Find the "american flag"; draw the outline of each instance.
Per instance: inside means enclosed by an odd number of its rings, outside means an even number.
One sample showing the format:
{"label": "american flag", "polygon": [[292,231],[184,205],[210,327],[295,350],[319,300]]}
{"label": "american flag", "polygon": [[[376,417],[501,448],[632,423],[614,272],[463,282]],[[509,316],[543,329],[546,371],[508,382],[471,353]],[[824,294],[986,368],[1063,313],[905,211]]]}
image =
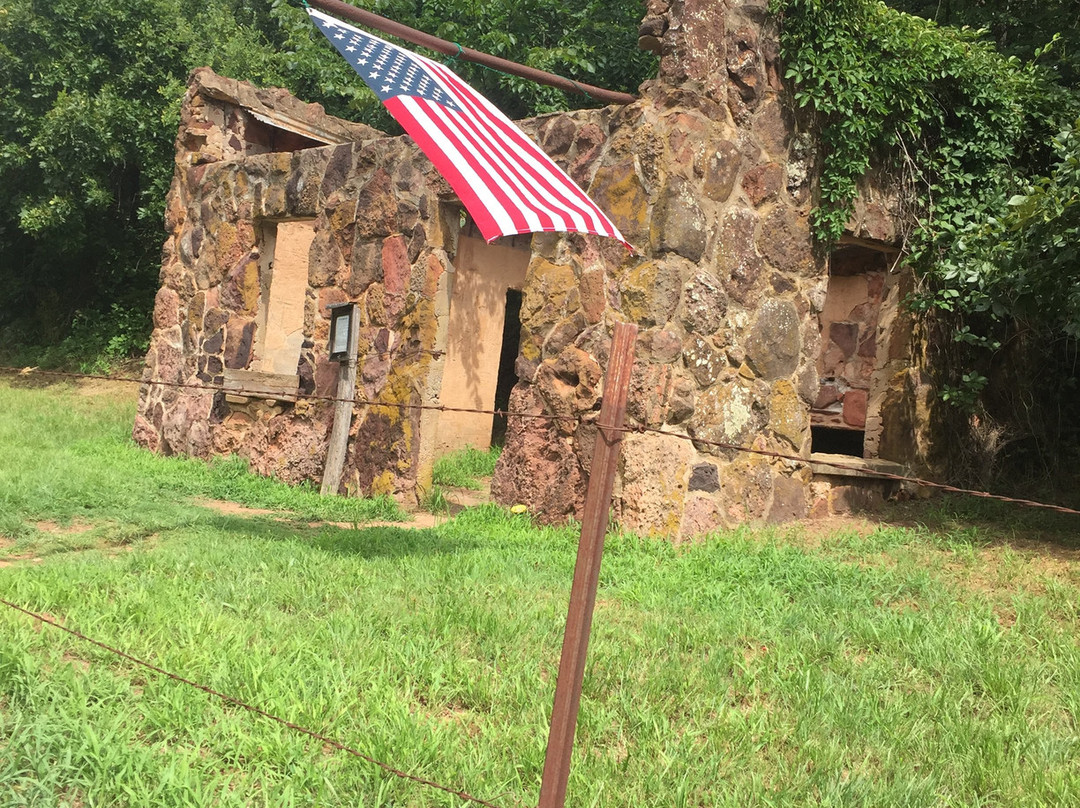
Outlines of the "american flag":
{"label": "american flag", "polygon": [[630,247],[613,223],[580,188],[506,116],[443,65],[399,47],[310,7],[307,13],[444,176],[467,209],[486,241],[502,236],[541,231],[591,233],[616,238]]}

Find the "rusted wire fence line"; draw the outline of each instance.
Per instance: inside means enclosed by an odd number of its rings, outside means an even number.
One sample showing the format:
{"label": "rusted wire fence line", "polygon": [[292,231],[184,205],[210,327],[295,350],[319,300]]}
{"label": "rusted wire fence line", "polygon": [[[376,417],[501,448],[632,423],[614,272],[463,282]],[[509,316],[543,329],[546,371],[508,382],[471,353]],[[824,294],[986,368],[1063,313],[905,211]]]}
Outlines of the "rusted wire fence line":
{"label": "rusted wire fence line", "polygon": [[[696,445],[778,459],[807,465],[811,463],[836,469],[857,472],[861,475],[919,486],[956,494],[991,500],[1065,514],[1080,516],[1080,510],[1054,504],[960,487],[925,479],[831,461],[807,458],[802,456],[707,439],[642,425],[631,424],[615,428],[600,427],[609,432],[655,435],[688,441]],[[470,408],[428,404],[407,404],[357,398],[344,399],[334,396],[296,392],[295,397],[299,400],[334,402],[349,402],[363,406],[408,410],[479,414],[525,419],[570,422],[578,425],[596,423],[581,417],[548,413],[530,413],[496,409]],[[265,392],[247,390],[206,383],[147,380],[138,378],[44,370],[31,368],[0,367],[0,375],[28,377],[43,376],[76,380],[90,380],[222,392],[255,398],[266,398]],[[393,356],[398,359],[419,354],[442,356],[444,351],[418,351]],[[373,352],[365,355],[390,355],[389,352]]]}
{"label": "rusted wire fence line", "polygon": [[[624,423],[636,327],[623,334],[617,328],[600,415],[587,417],[425,404],[403,404],[296,392],[295,398],[376,407],[465,413],[588,424],[598,429],[593,471],[590,475],[577,562],[572,587],[540,797],[540,808],[560,808],[564,803],[591,624],[611,494],[622,436],[629,434],[653,435],[690,441],[696,446],[752,454],[804,464],[812,461],[804,457],[664,431],[659,428]],[[392,776],[447,793],[474,804],[495,808],[499,806],[461,789],[411,774],[312,729],[306,728],[200,683],[157,666],[65,626],[47,616],[1,598],[1,604],[168,679],[190,686],[225,702],[272,721],[375,766]],[[0,367],[0,375],[100,381],[179,388],[263,397],[263,392],[198,382],[177,382],[24,368]],[[817,464],[839,469],[857,471],[868,476],[1078,516],[1080,511],[1062,506],[1003,496],[831,461],[813,460]],[[398,359],[421,354],[440,356],[445,352],[422,350],[409,353],[377,352]]]}
{"label": "rusted wire fence line", "polygon": [[89,637],[54,620],[49,617],[0,598],[0,604],[60,630],[76,638],[169,679],[200,690],[225,702],[272,721],[371,764],[396,777],[451,794],[463,800],[489,808],[500,808],[500,806],[461,790],[404,771],[363,753],[356,749],[316,731],[303,727],[236,698],[222,693],[212,688],[133,656],[104,642]]}

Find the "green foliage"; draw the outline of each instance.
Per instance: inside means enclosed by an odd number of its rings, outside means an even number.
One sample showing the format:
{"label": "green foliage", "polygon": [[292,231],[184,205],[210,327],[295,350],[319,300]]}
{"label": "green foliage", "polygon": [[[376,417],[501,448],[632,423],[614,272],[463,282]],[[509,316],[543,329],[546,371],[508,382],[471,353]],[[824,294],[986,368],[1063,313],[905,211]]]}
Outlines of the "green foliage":
{"label": "green foliage", "polygon": [[[813,224],[816,236],[827,244],[842,235],[860,182],[873,166],[896,178],[908,216],[905,235],[906,260],[916,271],[920,289],[909,301],[931,333],[940,396],[957,408],[952,427],[1004,441],[997,451],[1027,453],[1024,461],[1050,477],[1080,439],[1075,353],[1080,327],[1080,239],[1077,166],[1080,155],[1075,119],[1080,112],[1080,92],[1060,83],[1075,75],[1078,33],[1074,24],[1059,38],[1051,27],[1077,19],[1075,4],[937,3],[938,19],[990,23],[1002,52],[978,30],[951,28],[897,11],[873,0],[773,0],[782,23],[782,54],[804,122],[818,135],[820,184]],[[925,3],[898,3],[925,11]]]}
{"label": "green foliage", "polygon": [[1056,159],[1048,176],[1036,176],[1007,201],[998,215],[989,217],[979,226],[965,234],[960,245],[965,273],[959,277],[965,301],[999,319],[1008,316],[1030,328],[1042,330],[1051,338],[1057,332],[1073,339],[1080,339],[1080,124],[1080,120],[1053,139]]}
{"label": "green foliage", "polygon": [[[95,0],[7,0],[0,8],[0,213],[0,342],[6,345],[58,346],[79,322],[101,323],[106,338],[111,327],[124,328],[124,312],[149,312],[157,282],[164,201],[173,172],[173,145],[186,78],[191,69],[207,64],[226,76],[287,88],[305,100],[322,102],[330,113],[397,131],[377,100],[313,26],[302,9],[283,0],[132,0],[118,4]],[[377,11],[473,47],[587,81],[631,90],[652,71],[655,60],[635,48],[639,3],[635,0],[604,4],[594,0],[479,3],[474,0],[417,3],[393,0],[374,4]],[[593,102],[461,63],[457,67],[511,115],[524,115]],[[97,357],[89,348],[75,358],[90,363]],[[121,342],[135,352],[142,337]]]}
{"label": "green foliage", "polygon": [[782,49],[787,78],[794,81],[796,105],[810,114],[821,146],[820,203],[815,215],[816,234],[825,242],[838,239],[851,212],[859,181],[874,164],[904,173],[919,228],[913,235],[913,262],[925,266],[949,249],[954,233],[1005,201],[1013,173],[1031,168],[1031,145],[1046,140],[1053,124],[1036,99],[1060,98],[1042,69],[1003,57],[974,31],[953,29],[892,10],[873,0],[790,0],[773,4],[783,19]]}
{"label": "green foliage", "polygon": [[487,450],[480,450],[470,446],[445,456],[436,461],[433,471],[433,482],[437,485],[475,489],[479,489],[478,479],[491,476],[494,472],[495,465],[501,453],[501,448],[494,446]]}
{"label": "green foliage", "polygon": [[899,10],[933,20],[940,24],[986,30],[1001,52],[1025,60],[1030,59],[1049,43],[1054,41],[1057,56],[1051,67],[1063,83],[1075,86],[1080,79],[1080,5],[1072,0],[1041,0],[1029,3],[1018,3],[1013,0],[887,0],[887,4]]}

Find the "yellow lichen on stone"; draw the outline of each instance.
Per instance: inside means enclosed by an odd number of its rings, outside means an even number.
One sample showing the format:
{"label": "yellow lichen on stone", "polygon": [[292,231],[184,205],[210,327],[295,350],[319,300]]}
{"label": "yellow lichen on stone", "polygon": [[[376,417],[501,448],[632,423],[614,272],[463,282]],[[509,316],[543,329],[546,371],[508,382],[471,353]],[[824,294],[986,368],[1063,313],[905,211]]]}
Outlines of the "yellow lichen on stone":
{"label": "yellow lichen on stone", "polygon": [[223,272],[227,272],[229,260],[237,246],[238,236],[236,228],[232,223],[225,221],[219,221],[218,226],[208,233],[208,244],[212,245],[219,265],[218,269]]}
{"label": "yellow lichen on stone", "polygon": [[392,495],[395,489],[395,477],[391,471],[387,470],[373,478],[371,485],[371,496]]}
{"label": "yellow lichen on stone", "polygon": [[577,293],[577,278],[571,266],[554,263],[540,256],[535,256],[529,266],[526,277],[525,290],[520,316],[523,323],[542,325],[546,322],[552,326],[564,314],[563,309],[571,292]]}
{"label": "yellow lichen on stone", "polygon": [[260,294],[259,269],[258,260],[251,259],[245,265],[237,285],[240,292],[244,314],[254,315],[258,306]]}
{"label": "yellow lichen on stone", "polygon": [[794,385],[789,380],[779,380],[772,385],[770,404],[769,427],[775,435],[789,442],[796,450],[800,450],[805,439],[809,424],[809,412],[800,400]]}
{"label": "yellow lichen on stone", "polygon": [[658,271],[658,264],[654,261],[650,261],[631,268],[625,275],[621,283],[622,290],[621,294],[623,311],[628,320],[632,322],[652,321],[652,292],[656,283]]}
{"label": "yellow lichen on stone", "polygon": [[617,164],[600,167],[595,175],[590,190],[592,198],[608,213],[626,237],[636,237],[646,232],[646,223],[648,215],[648,196],[637,174],[632,156],[626,158]]}

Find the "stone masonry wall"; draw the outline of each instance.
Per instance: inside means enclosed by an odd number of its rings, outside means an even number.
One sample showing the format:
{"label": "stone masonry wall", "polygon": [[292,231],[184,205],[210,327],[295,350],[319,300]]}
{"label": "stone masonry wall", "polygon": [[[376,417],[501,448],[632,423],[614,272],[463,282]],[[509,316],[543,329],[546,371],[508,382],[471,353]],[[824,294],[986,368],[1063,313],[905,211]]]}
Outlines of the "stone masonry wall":
{"label": "stone masonry wall", "polygon": [[[811,140],[797,133],[784,95],[775,36],[766,29],[766,0],[650,0],[640,42],[661,53],[661,72],[631,105],[541,117],[522,124],[609,215],[637,250],[601,238],[554,234],[534,235],[521,308],[521,339],[511,411],[577,416],[579,424],[512,417],[491,490],[498,502],[526,504],[536,518],[550,523],[581,513],[612,327],[620,319],[640,325],[628,418],[673,436],[627,435],[613,508],[625,529],[675,537],[748,521],[782,521],[808,515],[811,473],[805,464],[719,450],[700,441],[719,441],[810,457],[810,409],[819,395],[820,321],[828,283],[825,256],[814,250],[809,225],[815,170]],[[252,99],[243,85],[222,87],[197,72],[185,103],[167,215],[167,239],[145,379],[220,385],[227,369],[250,369],[271,265],[260,256],[260,230],[267,222],[306,218],[314,222],[299,374],[301,391],[334,396],[337,368],[326,361],[327,306],[357,301],[362,312],[359,400],[354,414],[344,489],[357,494],[391,494],[408,505],[419,498],[439,416],[393,405],[438,404],[443,362],[430,352],[446,348],[447,272],[452,271],[459,209],[448,187],[407,138],[384,138],[363,126],[350,131],[279,93]],[[326,402],[261,400],[230,404],[220,392],[144,385],[134,432],[137,441],[158,451],[201,456],[239,452],[258,471],[292,481],[320,479],[332,409]],[[354,136],[356,141],[324,146],[284,136],[269,146],[265,118],[244,117],[269,96],[292,119],[308,116],[299,130],[326,140]],[[895,238],[886,203],[866,193],[848,230],[860,239]],[[919,381],[889,365],[897,383],[870,405],[869,419],[909,409]]]}
{"label": "stone masonry wall", "polygon": [[[579,428],[511,418],[508,441],[495,475],[492,492],[503,502],[519,501],[550,520],[579,513],[595,430],[587,424],[595,415],[612,323],[623,318],[641,326],[628,415],[631,421],[686,436],[809,456],[809,409],[817,394],[818,314],[826,285],[825,262],[812,248],[809,226],[811,169],[805,144],[796,137],[783,101],[774,41],[762,32],[765,3],[686,3],[653,3],[642,30],[662,52],[661,77],[643,88],[643,99],[578,128],[562,116],[538,121],[536,132],[546,152],[567,159],[572,177],[581,182],[640,252],[632,256],[616,245],[580,237],[536,237],[522,307],[523,338],[511,408],[577,415],[587,422]],[[809,472],[802,466],[651,435],[626,437],[615,512],[628,529],[669,535],[690,534],[746,520],[784,520],[807,515]]]}
{"label": "stone masonry wall", "polygon": [[[205,110],[220,103],[202,96],[202,80],[219,78],[203,72],[194,76],[178,141],[177,168],[165,218],[168,231],[144,379],[221,386],[226,370],[252,367],[260,305],[264,305],[269,263],[260,261],[261,223],[294,219],[314,219],[315,237],[310,247],[302,348],[298,368],[301,392],[335,396],[338,364],[327,362],[328,305],[351,301],[361,305],[359,399],[392,405],[420,403],[440,370],[432,351],[438,338],[436,308],[449,258],[441,246],[445,240],[440,199],[450,198],[448,187],[410,143],[400,138],[379,138],[289,152],[252,154],[242,132],[228,132],[243,117],[230,109],[210,117]],[[332,417],[331,402],[252,399],[248,404],[229,404],[221,391],[143,385],[134,432],[136,441],[157,451],[205,457],[236,453],[249,460],[254,470],[292,482],[320,479]],[[345,476],[345,488],[362,493],[388,493],[415,504],[420,420],[418,411],[394,406],[357,406]],[[371,135],[374,131],[358,126],[353,133]]]}

